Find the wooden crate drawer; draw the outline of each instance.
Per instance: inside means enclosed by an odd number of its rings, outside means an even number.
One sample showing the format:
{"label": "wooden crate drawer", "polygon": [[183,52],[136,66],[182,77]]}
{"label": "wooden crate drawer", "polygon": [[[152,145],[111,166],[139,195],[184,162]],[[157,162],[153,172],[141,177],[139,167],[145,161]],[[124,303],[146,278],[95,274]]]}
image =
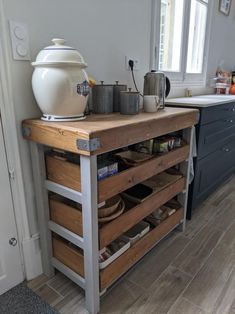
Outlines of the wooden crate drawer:
{"label": "wooden crate drawer", "polygon": [[58,195],[54,195],[49,198],[50,218],[52,221],[77,234],[80,236],[84,235],[83,234],[82,223],[82,213],[81,208],[75,208],[75,203],[74,205],[72,201],[69,201]]}
{"label": "wooden crate drawer", "polygon": [[[189,154],[189,145],[184,145],[184,146],[171,151],[168,153],[154,157],[148,161],[144,162],[139,165],[128,169],[98,182],[98,201],[99,203],[110,198],[115,195],[120,193],[129,188],[151,177],[156,174],[161,172],[187,159]],[[80,169],[79,165],[73,164],[64,160],[59,159],[50,156],[46,156],[46,161],[47,175],[48,179],[52,181],[78,191],[81,191],[80,173]]]}
{"label": "wooden crate drawer", "polygon": [[111,177],[105,179],[99,182],[99,201],[101,202],[115,195],[120,193],[129,188],[173,166],[183,161],[188,158],[189,152],[189,144],[182,147],[173,150],[166,154],[157,156],[137,166],[130,168]]}
{"label": "wooden crate drawer", "polygon": [[73,270],[75,272],[84,277],[84,260],[83,256],[82,251],[68,243],[68,242],[59,237],[55,236],[53,236],[52,241],[53,252],[53,256],[57,259],[62,263]]}
{"label": "wooden crate drawer", "polygon": [[171,216],[164,221],[157,227],[151,230],[150,232],[137,242],[129,249],[113,262],[108,266],[104,270],[100,271],[100,287],[101,291],[108,287],[116,280],[122,275],[142,257],[161,239],[181,222],[183,218],[183,209],[179,209]]}
{"label": "wooden crate drawer", "polygon": [[46,158],[46,164],[47,176],[48,180],[49,180],[62,185],[80,192],[81,190],[81,183],[80,166],[76,164],[74,164],[65,160],[59,159],[55,157],[47,155]]}
{"label": "wooden crate drawer", "polygon": [[117,218],[110,222],[104,225],[100,230],[100,249],[106,246],[121,235],[139,222],[154,211],[157,208],[161,206],[178,194],[185,189],[185,178],[183,177],[173,182],[155,194],[151,196],[146,200],[143,203],[139,204],[125,212]]}

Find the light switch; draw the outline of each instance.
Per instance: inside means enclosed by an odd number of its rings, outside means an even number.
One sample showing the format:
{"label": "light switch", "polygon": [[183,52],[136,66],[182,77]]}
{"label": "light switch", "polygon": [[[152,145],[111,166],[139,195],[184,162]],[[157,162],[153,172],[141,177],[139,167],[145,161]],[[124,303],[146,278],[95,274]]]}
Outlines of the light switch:
{"label": "light switch", "polygon": [[26,24],[19,22],[9,21],[12,47],[13,60],[30,60],[29,42],[29,38],[27,26]]}

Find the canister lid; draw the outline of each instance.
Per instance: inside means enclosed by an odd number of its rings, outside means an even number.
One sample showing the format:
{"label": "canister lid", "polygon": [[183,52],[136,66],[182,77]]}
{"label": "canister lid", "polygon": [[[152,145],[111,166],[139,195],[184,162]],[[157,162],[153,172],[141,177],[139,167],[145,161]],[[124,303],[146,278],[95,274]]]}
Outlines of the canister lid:
{"label": "canister lid", "polygon": [[42,50],[41,50],[37,56],[36,61],[32,63],[33,66],[54,65],[58,64],[63,65],[69,65],[67,64],[78,66],[82,68],[88,67],[84,60],[81,54],[75,48],[68,46],[65,45],[65,39],[56,38],[51,40],[55,44],[47,47],[46,47]]}

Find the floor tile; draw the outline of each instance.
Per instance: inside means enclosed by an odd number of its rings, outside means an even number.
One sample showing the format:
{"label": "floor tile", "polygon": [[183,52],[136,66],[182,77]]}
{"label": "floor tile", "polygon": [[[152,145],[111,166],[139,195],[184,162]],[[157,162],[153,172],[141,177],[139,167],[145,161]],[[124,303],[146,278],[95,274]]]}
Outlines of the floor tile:
{"label": "floor tile", "polygon": [[183,296],[191,302],[208,312],[212,311],[218,298],[222,292],[229,278],[233,268],[235,261],[235,254],[230,249],[223,245],[218,245],[212,254],[209,258],[206,263],[192,281],[186,290]]}
{"label": "floor tile", "polygon": [[45,284],[35,291],[40,297],[46,301],[52,306],[53,306],[61,300],[64,298],[56,292],[47,285]]}
{"label": "floor tile", "polygon": [[142,314],[146,313],[151,314],[164,314],[168,312],[171,307],[175,302],[183,291],[191,279],[192,278],[188,275],[175,268],[170,266],[166,270],[152,285],[150,289],[143,296],[138,299],[126,313],[127,314]]}

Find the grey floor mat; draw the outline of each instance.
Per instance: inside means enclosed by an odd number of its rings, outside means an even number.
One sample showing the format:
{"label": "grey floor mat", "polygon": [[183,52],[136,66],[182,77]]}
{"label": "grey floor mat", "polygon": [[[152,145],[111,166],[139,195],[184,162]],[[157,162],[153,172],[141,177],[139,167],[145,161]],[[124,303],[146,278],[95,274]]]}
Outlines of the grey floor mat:
{"label": "grey floor mat", "polygon": [[43,300],[30,289],[23,283],[18,285],[4,294],[0,296],[0,313],[3,314],[58,314],[58,312],[52,308]]}

